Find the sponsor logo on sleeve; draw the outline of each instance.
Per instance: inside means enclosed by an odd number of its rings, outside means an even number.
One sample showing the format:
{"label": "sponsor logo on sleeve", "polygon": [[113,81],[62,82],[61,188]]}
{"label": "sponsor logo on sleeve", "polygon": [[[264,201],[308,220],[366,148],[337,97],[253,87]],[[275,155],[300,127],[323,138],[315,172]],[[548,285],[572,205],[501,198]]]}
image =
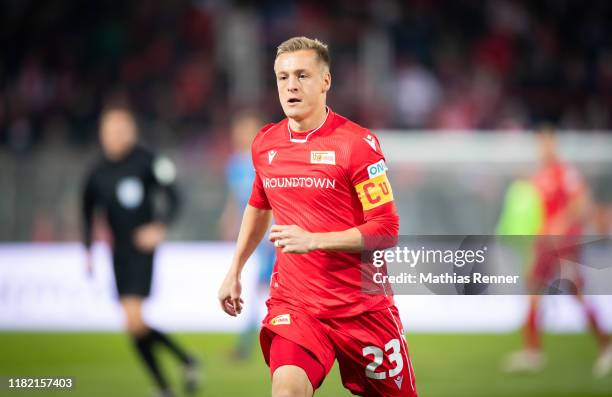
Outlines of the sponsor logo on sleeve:
{"label": "sponsor logo on sleeve", "polygon": [[329,164],[334,165],[336,164],[335,159],[335,151],[311,151],[310,162],[312,164]]}
{"label": "sponsor logo on sleeve", "polygon": [[372,178],[385,173],[388,169],[384,161],[385,160],[381,160],[375,163],[368,166],[367,169],[369,178]]}
{"label": "sponsor logo on sleeve", "polygon": [[362,204],[364,210],[369,210],[394,200],[393,195],[389,181],[385,172],[381,174],[356,185],[355,189]]}
{"label": "sponsor logo on sleeve", "polygon": [[282,314],[277,316],[270,320],[270,324],[274,326],[279,325],[290,325],[291,321],[290,314]]}

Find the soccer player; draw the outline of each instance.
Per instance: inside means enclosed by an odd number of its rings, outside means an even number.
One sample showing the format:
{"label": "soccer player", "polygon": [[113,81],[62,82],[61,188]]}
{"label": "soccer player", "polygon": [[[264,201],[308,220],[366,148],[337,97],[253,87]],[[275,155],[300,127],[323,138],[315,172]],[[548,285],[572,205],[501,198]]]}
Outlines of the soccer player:
{"label": "soccer player", "polygon": [[[231,136],[233,151],[226,164],[226,181],[229,192],[223,212],[220,220],[221,234],[227,238],[235,239],[238,229],[239,216],[247,206],[250,197],[251,187],[255,174],[250,152],[251,143],[262,125],[260,117],[256,113],[249,111],[244,111],[234,117],[231,124]],[[259,244],[255,252],[259,266],[257,274],[255,300],[248,308],[246,329],[241,333],[236,347],[232,354],[232,359],[241,360],[249,358],[255,346],[257,333],[261,319],[259,308],[267,298],[270,279],[275,258],[274,247],[268,240]]]}
{"label": "soccer player", "polygon": [[331,85],[330,62],[327,46],[319,41],[297,36],[278,46],[274,67],[280,103],[287,118],[263,127],[252,144],[252,156],[256,173],[248,206],[245,210],[232,264],[219,290],[221,308],[232,317],[242,312],[240,274],[246,261],[264,235],[273,214],[276,224],[271,227],[270,239],[277,248],[277,258],[271,280],[268,310],[260,335],[261,347],[272,376],[272,396],[313,396],[337,358],[344,386],[354,394],[366,396],[417,396],[415,380],[399,315],[391,295],[364,293],[361,287],[361,252],[366,248],[387,248],[396,244],[399,222],[382,152],[377,138],[368,130],[333,112],[325,103]]}
{"label": "soccer player", "polygon": [[[92,239],[92,226],[95,209],[103,209],[112,233],[113,264],[117,290],[126,320],[127,330],[133,339],[136,349],[156,382],[160,396],[170,396],[171,391],[154,355],[154,347],[159,344],[167,347],[183,364],[186,391],[193,392],[197,388],[199,370],[197,361],[163,333],[146,324],[142,316],[142,302],[150,293],[155,249],[163,240],[166,234],[167,225],[174,219],[178,208],[178,198],[175,186],[175,167],[168,158],[157,155],[137,144],[137,126],[133,114],[125,106],[108,107],[102,114],[99,129],[103,156],[89,174],[85,186],[83,197],[84,243],[87,249],[87,269],[91,274],[93,266],[90,250]],[[158,192],[165,195],[167,203],[166,210],[159,214],[155,212],[154,197]]]}
{"label": "soccer player", "polygon": [[[543,209],[543,218],[541,228],[535,242],[534,262],[528,277],[528,288],[531,293],[524,333],[524,349],[509,356],[504,368],[510,372],[537,372],[545,366],[545,360],[541,348],[538,315],[540,300],[539,294],[544,293],[548,284],[560,276],[568,279],[573,285],[575,296],[583,307],[591,329],[597,341],[600,353],[593,369],[594,375],[598,377],[607,375],[612,369],[612,346],[609,342],[609,337],[601,328],[594,310],[586,301],[582,293],[584,283],[577,264],[580,260],[579,237],[588,214],[589,194],[585,181],[576,169],[563,162],[557,152],[554,133],[550,127],[544,127],[537,131],[537,138],[541,165],[533,177],[532,182],[540,196]],[[560,257],[573,259],[561,262]]]}

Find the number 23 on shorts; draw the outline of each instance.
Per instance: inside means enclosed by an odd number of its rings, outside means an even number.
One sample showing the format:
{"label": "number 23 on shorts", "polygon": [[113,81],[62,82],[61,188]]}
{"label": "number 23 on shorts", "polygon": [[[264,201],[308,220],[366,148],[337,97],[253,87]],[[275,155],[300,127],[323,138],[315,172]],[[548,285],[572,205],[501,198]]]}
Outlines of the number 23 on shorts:
{"label": "number 23 on shorts", "polygon": [[[367,346],[362,349],[362,353],[364,357],[372,356],[373,358],[365,368],[365,374],[368,378],[380,380],[384,380],[388,377],[391,378],[401,373],[404,365],[404,361],[401,352],[401,344],[399,339],[393,339],[384,345],[384,351],[380,348],[376,346]],[[394,366],[388,371],[377,371],[378,367],[382,365],[385,356],[385,354],[389,362]]]}

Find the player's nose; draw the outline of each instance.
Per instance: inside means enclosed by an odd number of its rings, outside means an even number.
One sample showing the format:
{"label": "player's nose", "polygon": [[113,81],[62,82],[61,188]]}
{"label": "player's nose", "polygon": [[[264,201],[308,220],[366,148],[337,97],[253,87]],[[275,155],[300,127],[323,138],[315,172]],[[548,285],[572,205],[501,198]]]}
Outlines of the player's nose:
{"label": "player's nose", "polygon": [[293,92],[297,91],[298,87],[298,81],[296,77],[290,76],[288,79],[287,85],[287,89],[289,92]]}

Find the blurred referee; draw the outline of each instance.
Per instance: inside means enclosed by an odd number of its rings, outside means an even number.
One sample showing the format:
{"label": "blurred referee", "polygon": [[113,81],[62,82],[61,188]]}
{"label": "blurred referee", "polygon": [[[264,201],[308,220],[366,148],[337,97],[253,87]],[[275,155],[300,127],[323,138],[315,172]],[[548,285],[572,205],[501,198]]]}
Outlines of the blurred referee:
{"label": "blurred referee", "polygon": [[[154,346],[159,344],[167,347],[183,364],[186,392],[194,393],[199,383],[199,370],[197,361],[161,332],[152,328],[144,322],[142,315],[142,302],[150,293],[155,248],[165,239],[167,225],[176,217],[179,203],[175,183],[175,168],[171,161],[144,148],[137,143],[138,133],[135,117],[127,107],[113,106],[103,111],[100,120],[100,138],[103,156],[87,176],[83,197],[83,238],[87,251],[87,271],[91,274],[93,267],[91,251],[93,217],[96,209],[103,209],[112,233],[113,266],[119,299],[125,314],[127,329],[133,339],[136,349],[153,377],[159,390],[159,396],[172,396],[170,388],[154,354]],[[158,194],[164,194],[166,201],[165,210],[160,213],[156,208]]]}

